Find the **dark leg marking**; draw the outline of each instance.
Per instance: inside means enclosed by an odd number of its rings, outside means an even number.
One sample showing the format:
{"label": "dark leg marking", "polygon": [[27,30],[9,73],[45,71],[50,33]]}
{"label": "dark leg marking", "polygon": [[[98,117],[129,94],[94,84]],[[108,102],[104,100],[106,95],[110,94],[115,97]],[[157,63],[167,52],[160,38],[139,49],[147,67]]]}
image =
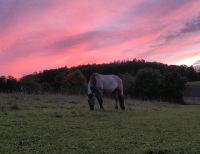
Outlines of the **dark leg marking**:
{"label": "dark leg marking", "polygon": [[101,109],[104,109],[103,105],[103,101],[101,93],[99,91],[97,92],[96,93],[96,97],[99,103]]}
{"label": "dark leg marking", "polygon": [[115,96],[115,108],[117,111],[118,107],[118,96]]}
{"label": "dark leg marking", "polygon": [[114,94],[115,102],[114,106],[117,111],[118,107],[118,91],[119,91],[117,87],[112,93],[113,96]]}
{"label": "dark leg marking", "polygon": [[117,89],[113,92],[115,96],[115,108],[117,111],[118,107],[118,90]]}
{"label": "dark leg marking", "polygon": [[123,95],[119,92],[118,95],[119,99],[120,107],[122,110],[125,110],[124,99]]}

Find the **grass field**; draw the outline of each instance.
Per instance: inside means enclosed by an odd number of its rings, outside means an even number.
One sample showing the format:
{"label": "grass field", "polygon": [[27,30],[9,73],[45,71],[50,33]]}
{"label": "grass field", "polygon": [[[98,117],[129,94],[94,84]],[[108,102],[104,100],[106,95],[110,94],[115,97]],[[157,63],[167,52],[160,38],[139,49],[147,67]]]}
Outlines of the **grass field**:
{"label": "grass field", "polygon": [[87,154],[125,154],[144,153],[151,154],[155,153],[164,154],[179,153],[183,154],[190,153],[200,153],[200,106],[165,104],[162,105],[158,102],[145,102],[133,100],[127,100],[126,103],[127,110],[123,112],[120,110],[116,111],[113,107],[111,101],[107,99],[104,106],[106,110],[102,111],[96,106],[96,111],[89,111],[85,97],[57,95],[33,95],[11,94],[0,94],[0,154]]}
{"label": "grass field", "polygon": [[187,85],[192,86],[193,85],[200,86],[200,81],[194,81],[192,82],[188,82]]}

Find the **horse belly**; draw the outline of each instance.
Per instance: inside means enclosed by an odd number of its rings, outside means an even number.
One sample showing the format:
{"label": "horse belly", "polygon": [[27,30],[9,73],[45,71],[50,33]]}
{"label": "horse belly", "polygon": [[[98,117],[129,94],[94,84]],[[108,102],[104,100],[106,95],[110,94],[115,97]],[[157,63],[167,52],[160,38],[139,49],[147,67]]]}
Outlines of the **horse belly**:
{"label": "horse belly", "polygon": [[117,84],[112,82],[106,82],[108,83],[104,83],[103,87],[103,91],[107,93],[113,93],[111,92],[115,91],[116,87],[117,89]]}

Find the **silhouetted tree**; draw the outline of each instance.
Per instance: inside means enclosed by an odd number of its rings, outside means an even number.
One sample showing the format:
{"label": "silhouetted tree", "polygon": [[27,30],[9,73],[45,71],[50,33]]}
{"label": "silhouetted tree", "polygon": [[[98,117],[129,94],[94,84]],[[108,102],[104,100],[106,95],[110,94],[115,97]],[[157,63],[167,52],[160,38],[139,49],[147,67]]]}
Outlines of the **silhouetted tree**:
{"label": "silhouetted tree", "polygon": [[13,77],[12,76],[8,76],[8,78],[6,80],[6,91],[9,92],[18,91],[19,89],[19,84],[17,80]]}
{"label": "silhouetted tree", "polygon": [[15,78],[11,76],[5,77],[6,76],[1,76],[0,79],[0,92],[10,92],[19,91],[19,87],[20,87],[18,82],[16,78],[15,80]]}
{"label": "silhouetted tree", "polygon": [[68,75],[68,69],[67,67],[63,67],[63,68],[48,70],[45,70],[37,76],[38,79],[40,84],[42,85],[42,89],[46,91],[47,90],[49,92],[59,92],[61,91],[61,87],[63,83],[63,80],[67,79],[66,78],[67,73]]}
{"label": "silhouetted tree", "polygon": [[161,99],[161,93],[162,87],[163,77],[160,72],[159,70],[155,70],[148,68],[144,68],[146,69],[141,69],[137,74],[135,80],[135,96],[140,98],[147,99]]}
{"label": "silhouetted tree", "polygon": [[91,74],[95,72],[106,74],[123,74],[128,73],[134,76],[135,76],[140,69],[146,68],[150,68],[154,69],[159,70],[161,74],[165,73],[166,72],[176,72],[180,74],[181,76],[185,78],[189,81],[195,81],[199,80],[198,75],[198,73],[192,68],[194,67],[189,67],[185,65],[178,66],[176,65],[168,65],[156,62],[147,62],[143,60],[140,60],[134,59],[130,61],[116,61],[111,63],[105,64],[95,64],[81,65],[70,69],[78,69],[84,74],[87,79],[88,80]]}
{"label": "silhouetted tree", "polygon": [[76,93],[80,94],[84,92],[83,89],[86,89],[87,81],[85,77],[82,73],[81,71],[76,69],[77,70],[74,70],[68,73],[66,77],[67,77],[67,82],[68,92],[71,93]]}
{"label": "silhouetted tree", "polygon": [[0,92],[5,92],[6,90],[6,77],[5,76],[1,76],[0,79]]}
{"label": "silhouetted tree", "polygon": [[20,79],[21,91],[22,91],[26,93],[36,93],[36,94],[40,92],[41,88],[41,86],[38,81],[36,76],[34,75],[29,75],[25,76]]}
{"label": "silhouetted tree", "polygon": [[94,64],[82,65],[75,67],[70,68],[64,67],[55,69],[45,70],[41,72],[37,73],[30,74],[22,77],[19,81],[12,77],[0,76],[0,92],[12,92],[20,90],[29,93],[49,92],[64,93],[73,93],[75,94],[86,93],[87,86],[87,82],[89,78],[92,73],[96,72],[104,74],[114,74],[119,75],[123,78],[124,86],[124,93],[129,96],[134,97],[139,97],[145,99],[160,99],[172,101],[182,101],[182,92],[186,81],[196,81],[200,80],[200,74],[195,71],[193,67],[189,67],[185,65],[178,66],[176,65],[168,65],[156,62],[148,62],[141,60],[134,59],[129,61],[115,61],[111,63],[103,64]]}
{"label": "silhouetted tree", "polygon": [[186,81],[186,79],[182,77],[176,72],[168,72],[164,74],[164,83],[163,81],[164,86],[163,88],[162,95],[165,99],[169,101],[173,101],[183,103],[183,91],[185,87]]}
{"label": "silhouetted tree", "polygon": [[130,74],[127,73],[121,76],[123,80],[123,85],[124,93],[126,96],[133,97],[135,96],[135,77]]}

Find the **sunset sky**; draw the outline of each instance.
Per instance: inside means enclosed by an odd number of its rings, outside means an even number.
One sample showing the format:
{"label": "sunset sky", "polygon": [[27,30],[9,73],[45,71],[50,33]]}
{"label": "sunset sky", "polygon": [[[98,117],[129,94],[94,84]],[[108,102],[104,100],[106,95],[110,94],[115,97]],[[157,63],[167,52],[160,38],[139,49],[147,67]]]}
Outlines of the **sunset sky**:
{"label": "sunset sky", "polygon": [[0,0],[0,75],[12,75],[17,77],[37,71],[65,66],[69,67],[81,64],[110,62],[116,60],[130,60],[134,58],[150,61],[156,61],[169,64],[185,64],[190,65],[199,60],[200,60],[200,0]]}

